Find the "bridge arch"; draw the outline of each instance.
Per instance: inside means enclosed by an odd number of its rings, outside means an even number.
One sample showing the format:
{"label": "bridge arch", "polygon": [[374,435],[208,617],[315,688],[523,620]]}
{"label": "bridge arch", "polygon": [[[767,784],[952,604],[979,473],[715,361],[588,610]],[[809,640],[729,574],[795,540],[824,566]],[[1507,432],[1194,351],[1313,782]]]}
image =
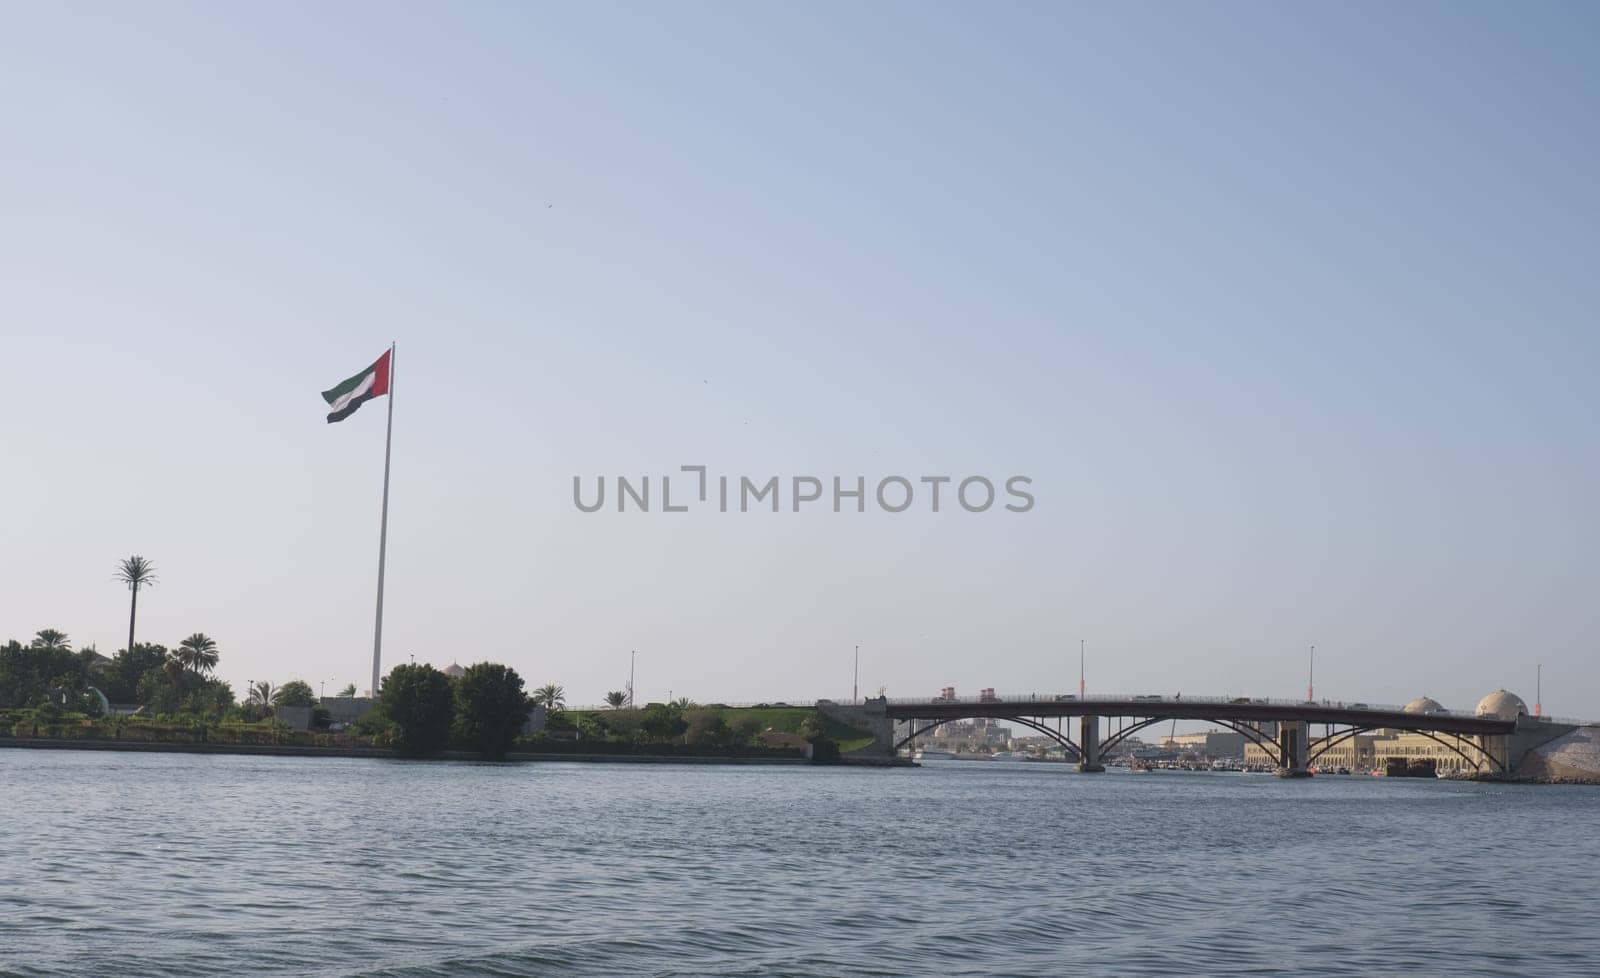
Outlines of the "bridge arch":
{"label": "bridge arch", "polygon": [[[1278,766],[1283,766],[1283,757],[1281,749],[1275,741],[1257,729],[1231,720],[1200,716],[1191,719],[1216,724],[1238,733],[1254,743],[1272,758]],[[1171,717],[1145,719],[1121,729],[1103,741],[1101,745],[1102,756],[1118,745],[1130,735],[1158,723],[1169,721]]]}
{"label": "bridge arch", "polygon": [[[1458,743],[1451,743],[1433,731],[1413,730],[1408,732],[1423,736],[1445,747],[1457,756],[1466,764],[1475,770],[1480,768],[1482,759],[1487,759],[1496,770],[1503,774],[1506,770],[1500,760],[1480,745],[1475,748],[1481,757],[1474,757],[1462,749]],[[1331,748],[1364,733],[1368,733],[1383,728],[1377,727],[1353,727],[1348,730],[1321,738],[1309,745],[1307,763],[1314,761]]]}
{"label": "bridge arch", "polygon": [[[1009,723],[1016,723],[1030,728],[1045,735],[1056,742],[1078,759],[1082,759],[1082,750],[1076,743],[1066,736],[1033,719],[1011,716],[994,718]],[[949,722],[966,719],[975,719],[975,717],[946,717],[929,723],[897,741],[893,746],[896,752],[917,738]],[[908,721],[908,726],[913,725],[916,721]]]}

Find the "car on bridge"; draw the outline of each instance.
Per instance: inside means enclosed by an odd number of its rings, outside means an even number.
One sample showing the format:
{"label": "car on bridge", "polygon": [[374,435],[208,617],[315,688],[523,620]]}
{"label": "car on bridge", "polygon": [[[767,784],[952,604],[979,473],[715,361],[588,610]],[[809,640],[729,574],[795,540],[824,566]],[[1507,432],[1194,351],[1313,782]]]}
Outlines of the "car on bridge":
{"label": "car on bridge", "polygon": [[1055,696],[1055,701],[1060,702],[1076,701],[1077,697],[1071,694],[1066,694],[1062,695]]}
{"label": "car on bridge", "polygon": [[1132,697],[1133,701],[1139,702],[1162,701],[1165,697],[1153,694],[1137,695]]}

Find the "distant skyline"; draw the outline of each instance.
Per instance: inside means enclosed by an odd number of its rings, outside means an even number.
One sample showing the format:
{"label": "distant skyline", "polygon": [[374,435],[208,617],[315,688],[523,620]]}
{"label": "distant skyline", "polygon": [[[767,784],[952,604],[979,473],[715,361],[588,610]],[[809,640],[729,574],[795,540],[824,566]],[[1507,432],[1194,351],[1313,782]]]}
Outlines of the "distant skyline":
{"label": "distant skyline", "polygon": [[[385,406],[327,425],[321,393],[398,344],[384,663],[496,660],[585,704],[624,686],[637,648],[639,697],[731,702],[848,696],[859,643],[861,692],[1077,691],[1079,639],[1087,639],[1090,691],[1299,697],[1315,643],[1318,697],[1398,704],[1423,693],[1460,710],[1501,686],[1532,702],[1541,661],[1546,713],[1600,718],[1595,500],[1600,494],[1596,245],[1600,12],[1581,3],[1136,7],[919,5],[171,5],[8,5],[0,45],[0,440],[7,462],[0,547],[0,641],[55,627],[109,655],[125,643],[128,606],[113,564],[135,552],[156,562],[161,583],[139,597],[139,638],[172,646],[195,630],[216,638],[222,679],[369,684]],[[753,477],[1029,476],[1030,511],[783,512],[583,513],[572,502],[572,478],[659,476],[689,463]]]}

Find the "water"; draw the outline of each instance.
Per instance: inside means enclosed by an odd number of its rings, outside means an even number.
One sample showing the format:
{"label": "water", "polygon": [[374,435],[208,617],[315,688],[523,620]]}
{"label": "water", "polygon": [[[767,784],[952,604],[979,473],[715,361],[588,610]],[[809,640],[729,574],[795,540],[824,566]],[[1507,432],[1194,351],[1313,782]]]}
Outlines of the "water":
{"label": "water", "polygon": [[1226,774],[1078,775],[1053,764],[946,762],[908,770],[547,764],[518,766],[51,751],[0,750],[0,974],[93,976],[288,975],[350,976],[887,975],[1354,975],[1407,974],[1592,976],[1600,972],[1591,930],[1600,860],[1600,790],[1359,778],[1280,779]]}

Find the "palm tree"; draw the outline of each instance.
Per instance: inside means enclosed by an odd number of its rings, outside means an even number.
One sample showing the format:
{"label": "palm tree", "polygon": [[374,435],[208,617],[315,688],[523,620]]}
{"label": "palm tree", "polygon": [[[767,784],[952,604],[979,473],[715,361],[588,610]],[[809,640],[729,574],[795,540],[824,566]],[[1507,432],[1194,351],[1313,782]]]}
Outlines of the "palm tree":
{"label": "palm tree", "polygon": [[71,643],[67,634],[52,628],[47,628],[38,631],[30,646],[35,649],[58,651],[71,651]]}
{"label": "palm tree", "polygon": [[248,688],[247,703],[268,708],[277,694],[277,690],[270,681],[251,682]]}
{"label": "palm tree", "polygon": [[340,691],[339,696],[343,698],[355,698],[357,691],[355,683],[349,683]]}
{"label": "palm tree", "polygon": [[111,660],[105,658],[99,655],[95,646],[92,642],[91,645],[77,651],[76,656],[86,675],[93,673],[103,673],[109,668]]}
{"label": "palm tree", "polygon": [[606,694],[604,698],[607,705],[613,709],[619,709],[627,703],[627,694],[622,691],[611,691]]}
{"label": "palm tree", "polygon": [[561,709],[564,705],[565,692],[563,687],[552,683],[538,688],[534,691],[532,699],[535,704],[544,706],[548,712],[554,712]]}
{"label": "palm tree", "polygon": [[215,640],[198,631],[182,641],[174,655],[183,665],[197,674],[208,673],[214,669],[220,659]]}
{"label": "palm tree", "polygon": [[134,555],[120,561],[117,566],[116,579],[127,584],[132,594],[129,633],[127,648],[129,655],[133,653],[134,643],[137,597],[140,588],[154,586],[157,582],[153,563],[139,555]]}

